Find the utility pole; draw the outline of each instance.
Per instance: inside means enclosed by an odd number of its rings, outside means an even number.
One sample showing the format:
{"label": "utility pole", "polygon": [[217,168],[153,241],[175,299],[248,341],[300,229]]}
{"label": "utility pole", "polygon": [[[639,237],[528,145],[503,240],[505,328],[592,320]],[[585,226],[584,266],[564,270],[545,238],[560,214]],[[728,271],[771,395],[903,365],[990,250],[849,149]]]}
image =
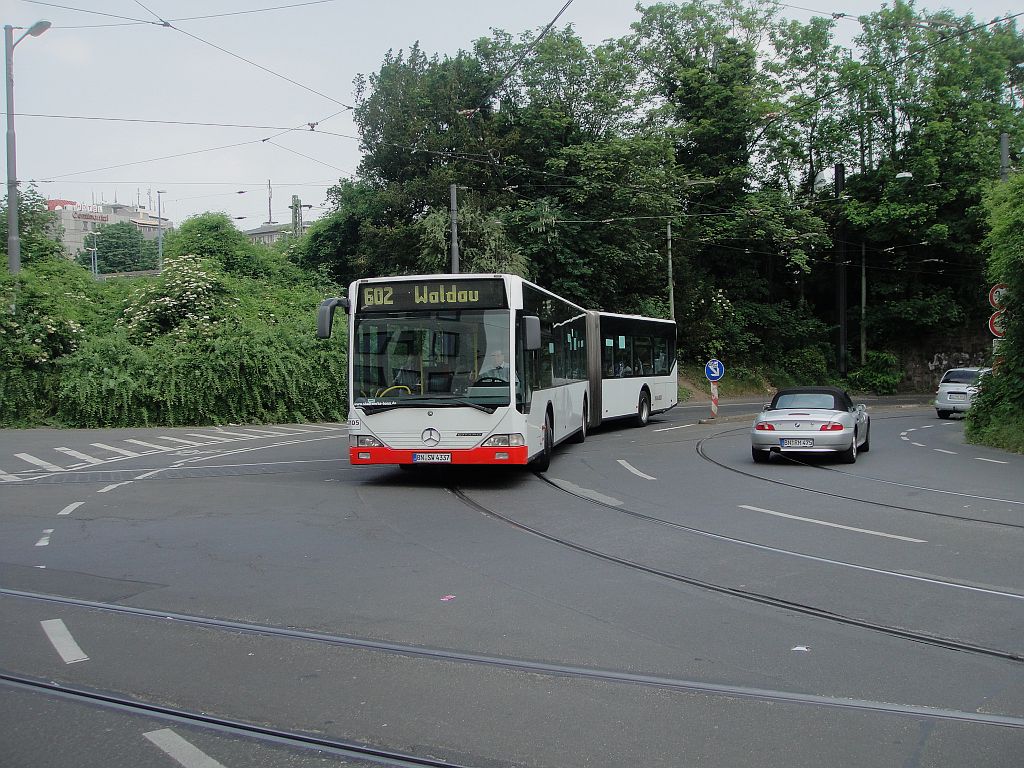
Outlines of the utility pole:
{"label": "utility pole", "polygon": [[451,230],[451,270],[452,274],[458,274],[460,269],[457,224],[457,185],[453,183],[450,187]]}
{"label": "utility pole", "polygon": [[670,314],[670,319],[675,320],[674,305],[674,288],[673,271],[672,248],[672,234],[671,219],[667,223],[667,257],[668,294]]}
{"label": "utility pole", "polygon": [[[838,349],[837,362],[840,375],[846,375],[848,369],[847,352],[847,300],[845,263],[846,255],[842,214],[840,212],[836,227],[836,250],[837,310],[839,331],[838,336]],[[837,201],[841,199],[845,184],[845,166],[841,163],[835,163],[835,190]]]}
{"label": "utility pole", "polygon": [[1000,154],[1001,158],[1000,167],[1000,179],[1004,182],[1008,180],[1009,176],[1009,134],[1004,132],[1000,136]]}
{"label": "utility pole", "polygon": [[267,220],[264,224],[270,225],[278,223],[274,221],[272,215],[272,190],[271,181],[269,178],[267,183],[268,197],[268,215]]}

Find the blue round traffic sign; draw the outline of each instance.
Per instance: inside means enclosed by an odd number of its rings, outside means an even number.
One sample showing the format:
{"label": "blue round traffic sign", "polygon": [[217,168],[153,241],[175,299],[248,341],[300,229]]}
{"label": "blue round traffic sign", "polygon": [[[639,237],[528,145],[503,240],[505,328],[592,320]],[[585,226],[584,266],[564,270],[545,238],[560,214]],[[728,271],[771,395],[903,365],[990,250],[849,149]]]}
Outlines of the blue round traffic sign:
{"label": "blue round traffic sign", "polygon": [[706,377],[709,381],[716,382],[722,379],[725,373],[725,366],[720,360],[712,358],[706,363],[705,372]]}

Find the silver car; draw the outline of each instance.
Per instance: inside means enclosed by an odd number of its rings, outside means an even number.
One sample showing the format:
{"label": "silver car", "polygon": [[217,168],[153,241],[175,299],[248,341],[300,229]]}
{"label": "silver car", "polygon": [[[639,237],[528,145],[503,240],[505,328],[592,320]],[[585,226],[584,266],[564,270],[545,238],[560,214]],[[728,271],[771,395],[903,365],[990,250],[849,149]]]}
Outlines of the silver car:
{"label": "silver car", "polygon": [[970,367],[948,369],[943,375],[938,386],[934,405],[939,418],[948,419],[954,413],[965,413],[970,407],[974,396],[978,391],[981,377],[990,371],[990,368]]}
{"label": "silver car", "polygon": [[755,419],[751,431],[752,457],[755,462],[762,463],[769,461],[772,454],[796,452],[837,453],[846,463],[855,463],[859,451],[866,452],[870,449],[870,419],[864,404],[854,405],[848,393],[836,387],[801,387],[781,389]]}

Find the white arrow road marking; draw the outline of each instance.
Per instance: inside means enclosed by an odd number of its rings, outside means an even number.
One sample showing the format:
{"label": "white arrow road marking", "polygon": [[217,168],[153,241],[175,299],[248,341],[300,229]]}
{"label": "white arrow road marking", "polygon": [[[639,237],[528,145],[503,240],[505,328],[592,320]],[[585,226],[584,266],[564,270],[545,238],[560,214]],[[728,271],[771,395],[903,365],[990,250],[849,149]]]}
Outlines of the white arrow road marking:
{"label": "white arrow road marking", "polygon": [[793,515],[774,511],[747,505],[739,505],[739,508],[763,513],[779,517],[817,524],[830,527],[861,533],[900,540],[915,543],[928,543],[924,540],[865,529],[847,526],[827,521]]}
{"label": "white arrow road marking", "polygon": [[619,459],[617,462],[629,471],[634,474],[640,477],[650,480],[656,480],[657,478],[646,474],[637,469],[624,460]]}
{"label": "white arrow road marking", "polygon": [[185,768],[225,768],[222,764],[207,755],[170,729],[162,729],[142,734],[148,740]]}
{"label": "white arrow road marking", "polygon": [[62,620],[58,619],[40,621],[43,630],[50,642],[66,664],[70,664],[90,659],[78,645]]}

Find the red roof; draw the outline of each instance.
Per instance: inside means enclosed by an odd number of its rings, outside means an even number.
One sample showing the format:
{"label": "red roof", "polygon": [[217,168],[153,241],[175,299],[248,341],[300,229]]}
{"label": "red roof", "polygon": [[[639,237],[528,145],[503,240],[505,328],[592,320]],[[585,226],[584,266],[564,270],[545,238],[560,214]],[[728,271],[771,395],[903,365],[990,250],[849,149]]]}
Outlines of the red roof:
{"label": "red roof", "polygon": [[78,204],[76,201],[57,199],[55,200],[47,200],[47,204],[48,210],[52,212],[59,207],[77,206]]}

